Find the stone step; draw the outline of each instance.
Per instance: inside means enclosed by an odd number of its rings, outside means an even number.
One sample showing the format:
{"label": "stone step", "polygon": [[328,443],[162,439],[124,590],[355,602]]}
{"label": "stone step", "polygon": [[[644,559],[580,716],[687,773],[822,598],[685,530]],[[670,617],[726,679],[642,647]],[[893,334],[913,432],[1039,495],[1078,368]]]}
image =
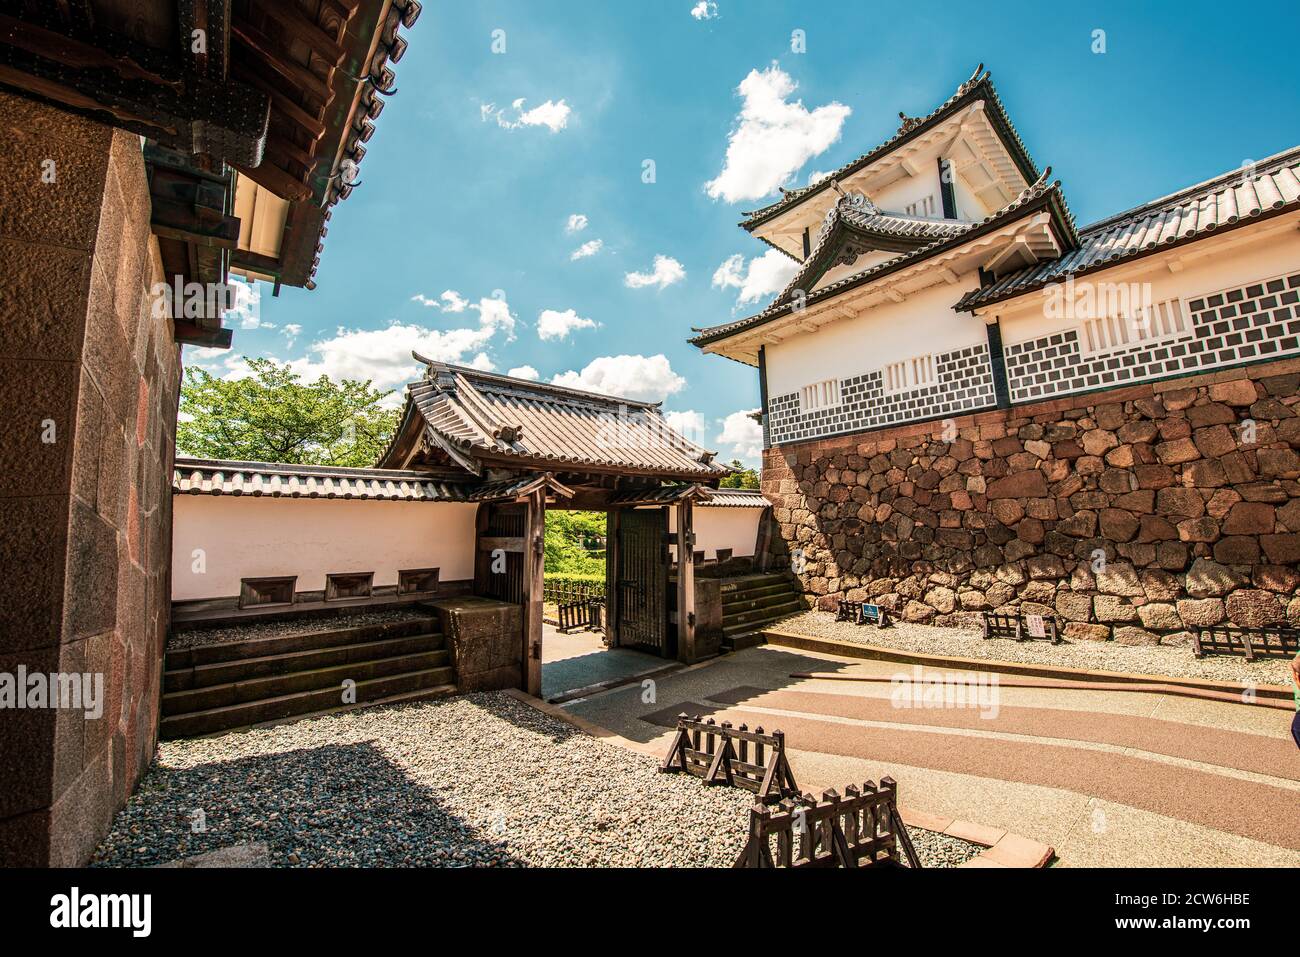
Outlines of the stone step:
{"label": "stone step", "polygon": [[351,626],[336,625],[332,627],[275,637],[209,644],[168,650],[166,654],[168,668],[174,670],[225,661],[272,656],[339,645],[354,644],[391,638],[406,637],[438,632],[441,624],[436,616],[421,616],[416,618]]}
{"label": "stone step", "polygon": [[722,630],[725,635],[755,628],[759,624],[770,622],[783,617],[801,612],[805,610],[801,603],[794,598],[784,603],[724,617]]}
{"label": "stone step", "polygon": [[339,704],[344,680],[350,680],[360,683],[405,673],[445,668],[449,672],[449,651],[435,650],[348,663],[327,667],[266,676],[167,693],[162,696],[162,712],[165,717],[261,701],[310,691],[325,690]]}
{"label": "stone step", "polygon": [[183,668],[172,668],[173,656],[169,653],[166,658],[164,677],[164,694],[276,675],[315,670],[333,666],[443,649],[446,641],[440,632],[423,634],[343,645],[333,645],[299,651],[223,661]]}
{"label": "stone step", "polygon": [[760,597],[767,595],[788,593],[794,590],[790,582],[782,581],[783,582],[748,587],[720,593],[724,603],[736,600],[742,600],[747,598]]}
{"label": "stone step", "polygon": [[725,597],[733,594],[778,587],[791,588],[792,584],[790,579],[785,573],[766,573],[736,578],[726,579],[720,587],[721,594]]}
{"label": "stone step", "polygon": [[724,650],[731,652],[738,651],[765,643],[764,629],[760,627],[756,629],[738,632],[724,637],[721,643]]}
{"label": "stone step", "polygon": [[723,600],[722,609],[724,618],[736,614],[753,610],[787,603],[792,600],[797,600],[797,596],[790,588],[751,598],[747,597],[733,600]]}
{"label": "stone step", "polygon": [[356,683],[356,703],[348,705],[340,704],[340,689],[334,687],[300,692],[254,701],[163,717],[160,724],[160,736],[165,739],[203,735],[292,718],[352,710],[356,707],[441,696],[455,692],[452,668],[440,667],[399,673]]}

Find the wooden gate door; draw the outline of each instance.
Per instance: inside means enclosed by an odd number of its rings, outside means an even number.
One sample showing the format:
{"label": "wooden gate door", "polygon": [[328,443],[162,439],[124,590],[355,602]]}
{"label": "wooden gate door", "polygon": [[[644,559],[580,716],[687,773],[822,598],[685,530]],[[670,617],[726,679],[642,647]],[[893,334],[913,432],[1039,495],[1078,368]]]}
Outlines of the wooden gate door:
{"label": "wooden gate door", "polygon": [[518,504],[488,504],[480,506],[478,517],[477,550],[475,572],[475,594],[515,604],[524,603],[524,542],[526,519],[526,506]]}
{"label": "wooden gate door", "polygon": [[619,645],[634,647],[667,657],[673,654],[668,646],[667,573],[669,561],[667,545],[667,512],[662,509],[626,509],[619,516],[617,550],[617,632]]}

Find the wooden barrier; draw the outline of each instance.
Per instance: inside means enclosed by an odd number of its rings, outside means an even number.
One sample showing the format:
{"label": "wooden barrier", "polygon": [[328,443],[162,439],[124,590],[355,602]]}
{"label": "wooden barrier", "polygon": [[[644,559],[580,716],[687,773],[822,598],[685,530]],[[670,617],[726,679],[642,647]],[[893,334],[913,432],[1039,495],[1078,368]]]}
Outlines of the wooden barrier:
{"label": "wooden barrier", "polygon": [[582,602],[592,600],[604,600],[606,596],[604,582],[594,581],[590,582],[569,580],[562,577],[553,578],[546,577],[543,588],[545,601],[558,604]]}
{"label": "wooden barrier", "polygon": [[751,732],[744,723],[734,729],[728,721],[717,725],[713,719],[703,720],[683,714],[678,717],[677,730],[669,751],[659,770],[666,773],[683,772],[702,778],[706,785],[723,784],[745,788],[756,793],[760,801],[767,802],[798,795],[798,787],[785,755],[784,735],[779,729],[767,735],[760,725]]}
{"label": "wooden barrier", "polygon": [[909,867],[921,868],[920,860],[897,810],[897,784],[886,776],[878,789],[870,780],[860,789],[850,784],[841,798],[834,790],[824,791],[820,800],[807,793],[798,800],[784,799],[775,808],[757,804],[751,809],[748,838],[734,866],[738,868],[796,868],[901,866],[904,857]]}
{"label": "wooden barrier", "polygon": [[1196,658],[1201,658],[1208,654],[1239,654],[1252,661],[1259,657],[1292,657],[1300,652],[1300,628],[1279,626],[1252,628],[1221,625],[1198,629],[1193,638],[1193,653]]}
{"label": "wooden barrier", "polygon": [[558,607],[558,630],[563,633],[579,630],[602,631],[602,617],[603,601],[598,599],[562,603]]}
{"label": "wooden barrier", "polygon": [[858,625],[873,623],[878,627],[887,627],[890,623],[888,611],[875,604],[844,600],[840,600],[838,605],[836,621],[849,621]]}
{"label": "wooden barrier", "polygon": [[[1043,616],[1024,616],[984,611],[983,616],[983,639],[1004,638],[1018,641],[1037,640],[1046,640],[1055,645],[1061,643],[1057,620],[1053,617]],[[1041,624],[1041,633],[1035,633],[1039,628],[1034,627],[1034,623],[1028,620],[1036,617]]]}

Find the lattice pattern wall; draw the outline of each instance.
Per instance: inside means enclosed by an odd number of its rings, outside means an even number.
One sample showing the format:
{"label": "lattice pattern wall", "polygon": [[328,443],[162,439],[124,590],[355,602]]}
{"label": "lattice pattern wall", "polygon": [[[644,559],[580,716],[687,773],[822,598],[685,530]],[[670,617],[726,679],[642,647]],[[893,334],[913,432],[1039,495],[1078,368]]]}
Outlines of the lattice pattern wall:
{"label": "lattice pattern wall", "polygon": [[1014,403],[1182,374],[1189,374],[1255,360],[1275,359],[1300,352],[1300,272],[1192,299],[1187,303],[1191,318],[1190,334],[1179,339],[1128,346],[1087,358],[1081,355],[1078,330],[1072,329],[1005,347],[1010,398]]}
{"label": "lattice pattern wall", "polygon": [[767,421],[770,442],[776,444],[869,429],[882,426],[964,413],[994,406],[995,395],[987,345],[981,344],[935,356],[937,384],[887,395],[883,383],[883,370],[878,369],[840,381],[841,405],[801,414],[798,391],[770,399]]}

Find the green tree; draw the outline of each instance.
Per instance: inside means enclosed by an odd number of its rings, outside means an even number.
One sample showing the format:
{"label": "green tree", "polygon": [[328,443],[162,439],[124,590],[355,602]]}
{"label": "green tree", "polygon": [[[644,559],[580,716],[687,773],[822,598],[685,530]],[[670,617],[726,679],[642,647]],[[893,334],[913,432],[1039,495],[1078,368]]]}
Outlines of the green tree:
{"label": "green tree", "polygon": [[756,489],[760,488],[760,480],[758,472],[751,468],[746,468],[739,459],[733,459],[729,466],[735,471],[730,475],[720,480],[719,486],[723,488]]}
{"label": "green tree", "polygon": [[556,509],[547,511],[545,533],[545,572],[556,574],[605,574],[604,540],[606,529],[606,513]]}
{"label": "green tree", "polygon": [[268,359],[248,359],[251,376],[235,380],[220,379],[195,366],[186,369],[177,428],[177,447],[197,457],[315,465],[370,466],[376,462],[398,424],[398,410],[379,408],[379,404],[391,392],[372,389],[370,381],[343,380],[340,384],[323,375],[307,384],[287,366]]}

